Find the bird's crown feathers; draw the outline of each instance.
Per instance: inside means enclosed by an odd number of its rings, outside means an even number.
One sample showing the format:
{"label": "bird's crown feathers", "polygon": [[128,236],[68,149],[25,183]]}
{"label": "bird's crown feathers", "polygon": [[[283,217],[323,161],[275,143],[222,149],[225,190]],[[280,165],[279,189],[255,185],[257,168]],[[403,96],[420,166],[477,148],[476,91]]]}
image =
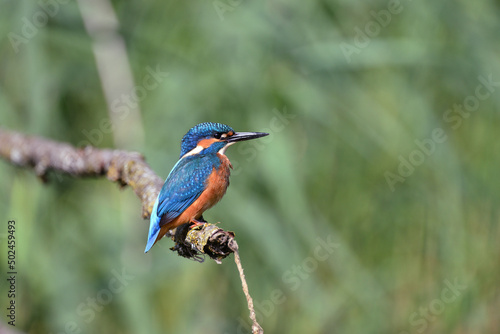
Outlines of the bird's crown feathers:
{"label": "bird's crown feathers", "polygon": [[213,138],[218,134],[227,133],[234,130],[230,127],[224,124],[218,123],[208,122],[204,122],[206,123],[201,123],[193,127],[186,133],[182,139],[181,144],[181,151],[180,158],[195,148],[200,140],[204,139]]}

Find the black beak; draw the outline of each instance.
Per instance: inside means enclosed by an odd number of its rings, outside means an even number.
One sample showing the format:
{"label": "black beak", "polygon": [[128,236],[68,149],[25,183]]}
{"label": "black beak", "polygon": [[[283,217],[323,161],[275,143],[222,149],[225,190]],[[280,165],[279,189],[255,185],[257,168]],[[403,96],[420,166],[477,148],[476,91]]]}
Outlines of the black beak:
{"label": "black beak", "polygon": [[231,135],[233,136],[227,137],[226,142],[230,142],[228,143],[242,141],[259,138],[262,137],[269,135],[268,133],[256,132],[238,132]]}

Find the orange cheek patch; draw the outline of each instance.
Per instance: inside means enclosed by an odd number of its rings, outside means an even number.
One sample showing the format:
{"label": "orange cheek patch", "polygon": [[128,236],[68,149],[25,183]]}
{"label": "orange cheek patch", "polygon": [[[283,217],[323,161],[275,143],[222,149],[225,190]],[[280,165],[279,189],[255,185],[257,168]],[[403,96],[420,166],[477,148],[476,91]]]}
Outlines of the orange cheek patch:
{"label": "orange cheek patch", "polygon": [[203,139],[200,141],[199,141],[197,145],[203,147],[203,148],[207,148],[211,146],[214,142],[216,142],[220,141],[214,138],[209,138],[211,139]]}

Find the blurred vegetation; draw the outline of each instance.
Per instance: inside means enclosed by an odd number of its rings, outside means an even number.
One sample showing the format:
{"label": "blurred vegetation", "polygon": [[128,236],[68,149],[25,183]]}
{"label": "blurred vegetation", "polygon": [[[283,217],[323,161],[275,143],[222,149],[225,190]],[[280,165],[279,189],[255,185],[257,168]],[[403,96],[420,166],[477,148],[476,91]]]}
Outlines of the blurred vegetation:
{"label": "blurred vegetation", "polygon": [[[227,150],[235,168],[226,198],[204,217],[236,232],[249,285],[265,333],[498,333],[500,233],[499,130],[500,85],[481,86],[485,80],[500,81],[500,2],[491,0],[422,2],[352,1],[112,1],[119,24],[117,35],[123,38],[135,85],[141,86],[150,68],[168,72],[168,76],[140,101],[140,122],[115,125],[114,129],[144,135],[127,143],[116,143],[111,130],[100,127],[113,113],[107,104],[96,61],[95,42],[87,33],[77,1],[59,1],[56,13],[29,38],[13,48],[12,33],[22,36],[24,28],[42,9],[38,2],[9,1],[0,4],[0,125],[7,128],[81,145],[90,139],[84,133],[100,130],[95,145],[141,151],[158,174],[165,177],[178,158],[181,137],[191,126],[207,120],[225,123],[240,131],[269,131],[272,135],[254,143],[244,143]],[[133,193],[103,179],[76,179],[54,173],[45,185],[31,172],[0,162],[1,273],[7,272],[6,223],[13,218],[17,223],[18,296],[17,329],[32,333],[248,333],[248,312],[234,263],[228,258],[220,266],[209,260],[202,264],[179,258],[168,249],[173,244],[166,239],[143,255],[149,223],[141,218],[141,205]],[[7,282],[0,283],[1,301],[6,301]],[[442,129],[441,142],[431,141],[435,130]],[[453,107],[470,103],[462,114]],[[103,31],[102,42],[112,38]]]}

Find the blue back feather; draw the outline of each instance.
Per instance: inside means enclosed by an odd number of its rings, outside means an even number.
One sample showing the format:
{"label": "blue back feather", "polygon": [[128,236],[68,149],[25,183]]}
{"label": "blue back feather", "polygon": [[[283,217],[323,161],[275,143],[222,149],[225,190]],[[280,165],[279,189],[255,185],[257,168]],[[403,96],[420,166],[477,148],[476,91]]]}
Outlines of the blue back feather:
{"label": "blue back feather", "polygon": [[170,173],[165,182],[157,198],[151,215],[148,241],[145,252],[149,251],[155,242],[161,227],[176,218],[192,204],[201,194],[206,188],[206,181],[214,168],[216,169],[220,166],[221,162],[216,154],[199,154],[185,157],[179,160]]}

